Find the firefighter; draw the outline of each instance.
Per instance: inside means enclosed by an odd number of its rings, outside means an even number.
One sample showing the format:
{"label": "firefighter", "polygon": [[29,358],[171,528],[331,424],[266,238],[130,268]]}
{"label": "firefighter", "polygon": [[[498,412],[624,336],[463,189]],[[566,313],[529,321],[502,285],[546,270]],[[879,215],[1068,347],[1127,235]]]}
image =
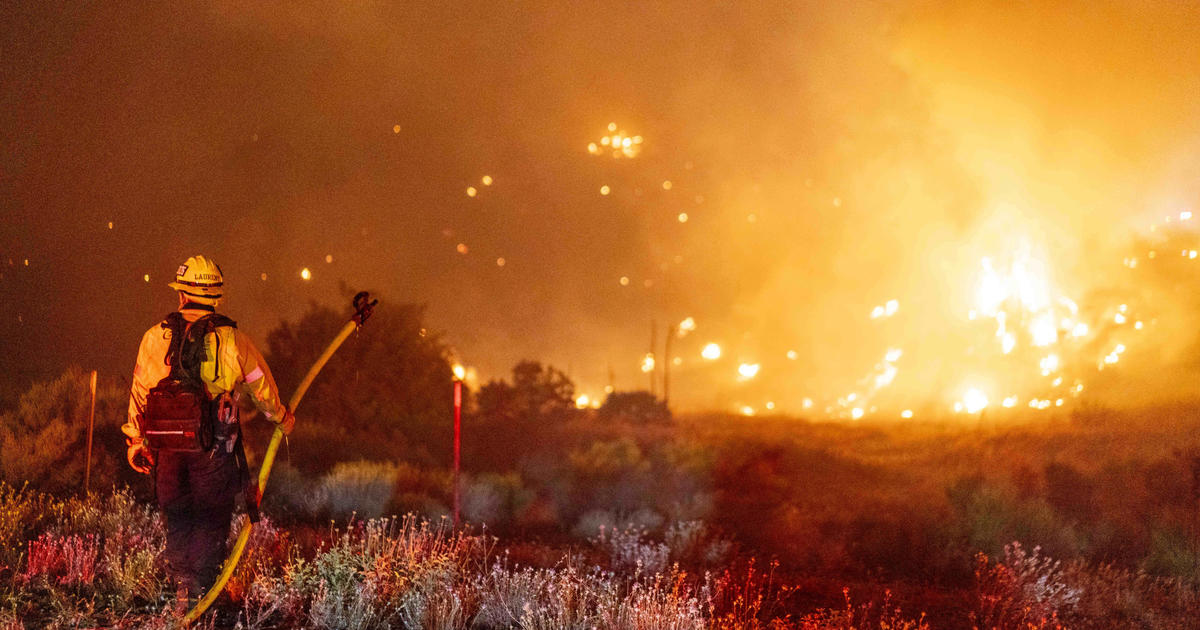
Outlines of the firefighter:
{"label": "firefighter", "polygon": [[[121,428],[127,439],[127,461],[136,472],[153,475],[157,503],[166,521],[166,564],[177,591],[176,608],[183,611],[214,582],[226,553],[226,544],[236,497],[248,478],[237,410],[239,399],[246,395],[266,418],[278,424],[284,434],[290,434],[296,419],[281,401],[278,388],[260,352],[233,321],[215,312],[223,294],[223,273],[211,259],[197,255],[178,268],[175,281],[167,285],[179,293],[178,311],[149,329],[142,338],[133,375],[127,422]],[[199,416],[210,425],[197,433],[180,428],[180,418],[169,419],[171,430],[155,430],[163,404],[155,405],[167,384],[175,387],[168,402],[188,401],[186,376],[190,374],[199,408],[208,409]],[[187,445],[179,441],[179,436],[187,436]]]}

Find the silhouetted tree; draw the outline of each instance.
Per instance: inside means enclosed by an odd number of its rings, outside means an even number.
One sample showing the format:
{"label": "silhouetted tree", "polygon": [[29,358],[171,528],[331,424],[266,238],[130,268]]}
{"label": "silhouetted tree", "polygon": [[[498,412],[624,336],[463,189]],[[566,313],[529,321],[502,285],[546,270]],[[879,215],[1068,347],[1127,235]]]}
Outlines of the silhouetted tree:
{"label": "silhouetted tree", "polygon": [[[314,382],[299,409],[296,432],[290,443],[306,456],[297,458],[296,466],[309,469],[324,469],[338,461],[349,459],[416,459],[424,463],[447,464],[450,457],[452,372],[446,347],[439,335],[423,327],[424,308],[418,305],[380,303],[365,328],[349,337]],[[351,311],[312,304],[297,322],[284,322],[267,336],[268,362],[285,396],[289,397],[312,364],[349,318]]]}
{"label": "silhouetted tree", "polygon": [[474,470],[512,470],[523,456],[535,449],[554,431],[579,412],[574,406],[574,384],[563,372],[535,361],[523,360],[512,369],[512,383],[495,379],[482,387],[477,397],[477,411],[464,427],[464,448],[468,454],[466,466]]}
{"label": "silhouetted tree", "polygon": [[536,361],[525,360],[517,364],[512,370],[513,380],[513,389],[522,411],[529,416],[534,416],[545,419],[549,416],[560,418],[569,413],[574,407],[574,383],[562,372],[550,366],[544,366]]}
{"label": "silhouetted tree", "polygon": [[648,391],[641,390],[629,392],[614,392],[609,395],[598,411],[598,418],[603,421],[623,421],[635,424],[665,423],[671,420],[671,414],[665,402],[657,398]]}

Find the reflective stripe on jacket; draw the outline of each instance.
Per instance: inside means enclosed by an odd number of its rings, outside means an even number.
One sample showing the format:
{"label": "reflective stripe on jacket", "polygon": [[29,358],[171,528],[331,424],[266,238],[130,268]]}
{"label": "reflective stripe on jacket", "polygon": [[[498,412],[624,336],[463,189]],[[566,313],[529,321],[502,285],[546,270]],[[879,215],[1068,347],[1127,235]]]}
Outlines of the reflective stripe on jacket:
{"label": "reflective stripe on jacket", "polygon": [[[219,327],[205,338],[206,359],[201,366],[201,376],[211,396],[216,397],[227,392],[234,393],[238,387],[249,394],[255,405],[272,422],[282,422],[285,412],[276,383],[260,352],[245,333],[233,327]],[[130,442],[141,442],[140,410],[144,408],[148,391],[169,374],[170,368],[165,359],[170,343],[168,330],[157,323],[143,335],[133,375],[127,422],[121,427]],[[180,311],[187,322],[193,322],[208,314],[205,310],[185,309]],[[215,356],[219,347],[220,356]]]}

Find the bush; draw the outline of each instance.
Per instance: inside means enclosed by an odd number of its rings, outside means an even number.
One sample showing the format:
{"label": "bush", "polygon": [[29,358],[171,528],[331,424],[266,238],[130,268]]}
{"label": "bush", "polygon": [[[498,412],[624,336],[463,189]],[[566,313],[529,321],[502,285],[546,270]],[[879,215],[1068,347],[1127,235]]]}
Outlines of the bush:
{"label": "bush", "polygon": [[877,608],[873,602],[856,605],[852,603],[849,588],[844,588],[843,593],[845,604],[842,609],[824,609],[804,616],[797,622],[797,627],[803,630],[863,630],[874,628],[881,630],[930,630],[930,626],[922,613],[917,619],[906,618],[900,607],[891,605],[891,591],[886,591],[883,602]]}
{"label": "bush", "polygon": [[474,478],[463,479],[462,500],[462,516],[469,522],[486,525],[491,528],[502,528],[515,522],[516,518],[532,503],[534,496],[524,485],[519,474],[515,473],[501,474],[487,474]]}
{"label": "bush", "polygon": [[[0,415],[0,479],[17,488],[27,483],[43,492],[60,493],[82,490],[86,457],[88,417],[90,409],[89,374],[77,368],[70,368],[54,380],[34,384],[20,399],[15,409]],[[92,454],[91,489],[111,488],[115,484],[145,487],[145,480],[126,466],[124,440],[119,428],[126,420],[129,397],[128,390],[117,385],[117,379],[103,378],[98,381]]]}
{"label": "bush", "polygon": [[394,464],[375,462],[358,461],[338,464],[315,484],[307,508],[309,513],[343,520],[356,513],[363,518],[377,518],[385,514],[396,491],[397,468]]}
{"label": "bush", "polygon": [[946,492],[956,512],[966,540],[971,549],[998,556],[1007,544],[1014,540],[1027,540],[1059,556],[1075,557],[1082,551],[1083,545],[1074,527],[1062,521],[1053,508],[1040,498],[1021,500],[1013,489],[1003,486],[990,485],[977,478],[958,479]]}
{"label": "bush", "polygon": [[[59,502],[43,494],[0,488],[0,512],[12,514],[38,509],[40,515],[29,522],[35,524],[16,533],[10,527],[4,547],[6,555],[18,553],[18,561],[0,574],[0,602],[16,602],[15,612],[18,617],[32,624],[101,625],[117,616],[134,612],[155,614],[162,607],[165,584],[157,560],[166,542],[161,521],[153,509],[136,501],[130,493],[122,491]],[[85,596],[92,603],[86,606],[78,604]]]}
{"label": "bush", "polygon": [[1043,555],[1037,547],[1029,552],[1017,542],[1006,546],[1003,561],[994,563],[981,553],[977,559],[977,605],[971,617],[977,627],[1005,629],[1052,628],[1064,627],[1088,629],[1145,628],[1179,630],[1193,627],[1200,614],[1200,592],[1195,585],[1176,579],[1154,578],[1142,572],[1134,572],[1107,565],[1091,567],[1081,559],[1063,563]]}
{"label": "bush", "polygon": [[632,580],[597,569],[586,571],[573,564],[553,569],[513,569],[497,563],[478,583],[482,604],[475,619],[476,626],[486,628],[519,628],[553,630],[564,628],[608,628],[616,630],[631,630],[648,628],[701,630],[706,627],[702,602],[688,587],[685,574],[675,572]]}
{"label": "bush", "polygon": [[631,392],[614,392],[609,394],[597,412],[597,419],[603,422],[623,422],[638,425],[666,423],[671,420],[671,413],[666,403],[647,391],[633,391]]}
{"label": "bush", "polygon": [[1144,561],[1144,567],[1149,573],[1161,576],[1186,578],[1191,581],[1200,583],[1200,545],[1177,528],[1161,528],[1152,532],[1149,553]]}

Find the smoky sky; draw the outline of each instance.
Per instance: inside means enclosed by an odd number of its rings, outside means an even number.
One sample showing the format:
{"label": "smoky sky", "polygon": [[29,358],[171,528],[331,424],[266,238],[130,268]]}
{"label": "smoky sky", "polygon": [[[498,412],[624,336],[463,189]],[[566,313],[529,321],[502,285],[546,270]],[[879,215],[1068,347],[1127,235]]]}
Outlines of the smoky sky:
{"label": "smoky sky", "polygon": [[[281,318],[295,319],[310,302],[341,303],[345,288],[374,290],[383,301],[427,303],[429,327],[444,331],[458,358],[487,378],[502,377],[519,358],[535,358],[566,370],[586,393],[650,386],[638,367],[654,336],[660,365],[668,326],[690,316],[698,330],[673,342],[672,398],[693,409],[799,399],[852,386],[888,346],[904,345],[915,381],[938,381],[956,370],[945,349],[947,313],[961,313],[980,255],[999,255],[1025,240],[1052,265],[1055,285],[1074,296],[1096,289],[1148,218],[1196,204],[1200,116],[1200,14],[1192,3],[1018,3],[1000,2],[668,3],[7,3],[0,66],[0,204],[0,371],[20,377],[49,375],[71,363],[121,374],[131,369],[140,333],[175,305],[166,283],[185,258],[199,252],[218,260],[227,276],[227,312],[260,341]],[[611,123],[646,140],[637,158],[616,159],[587,153]],[[872,306],[897,298],[904,318],[880,328],[867,319]],[[761,377],[740,385],[734,379],[738,361],[761,363]],[[725,359],[703,363],[700,346],[720,342]]]}

